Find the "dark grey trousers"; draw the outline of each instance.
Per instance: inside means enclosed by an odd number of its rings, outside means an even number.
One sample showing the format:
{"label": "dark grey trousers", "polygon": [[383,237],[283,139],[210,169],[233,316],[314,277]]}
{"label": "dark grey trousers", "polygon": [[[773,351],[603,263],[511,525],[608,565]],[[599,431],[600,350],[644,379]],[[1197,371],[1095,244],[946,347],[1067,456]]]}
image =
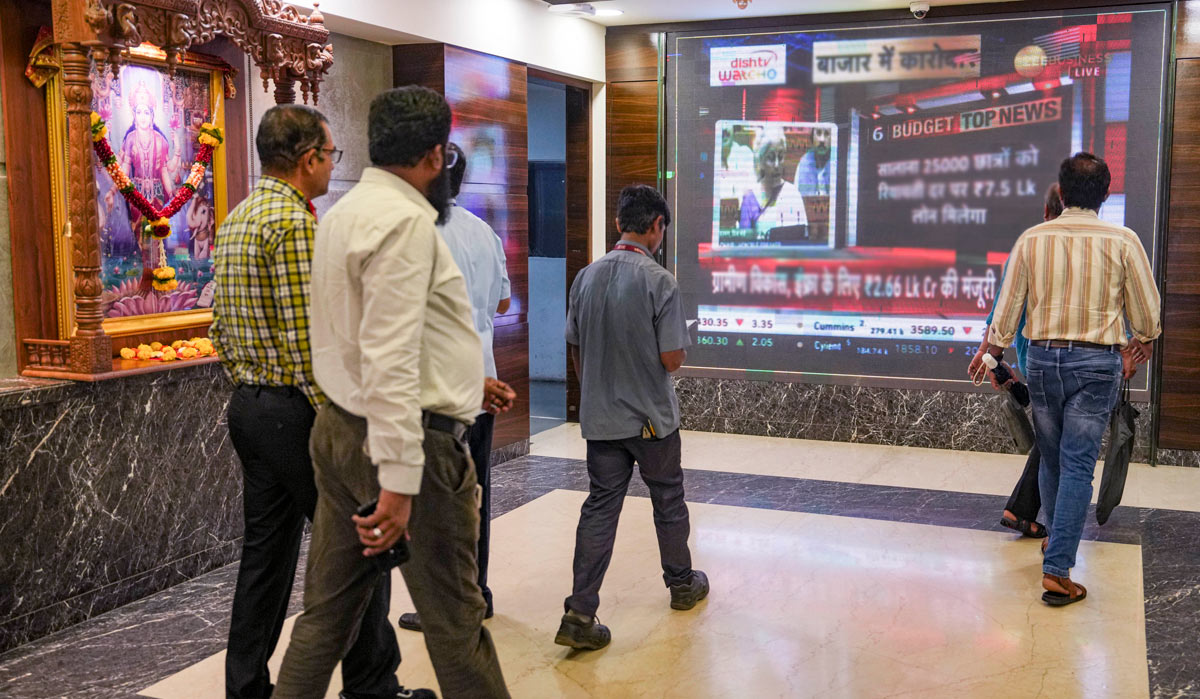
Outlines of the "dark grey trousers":
{"label": "dark grey trousers", "polygon": [[[465,445],[447,433],[427,429],[424,434],[425,467],[419,495],[414,496],[409,524],[411,559],[400,569],[423,624],[426,645],[444,698],[492,699],[509,697],[492,640],[482,623],[486,606],[477,583],[476,551],[479,523],[476,474]],[[331,672],[353,643],[380,573],[372,560],[364,555],[351,517],[360,505],[378,497],[377,469],[365,454],[366,421],[332,405],[317,413],[311,446],[319,496],[308,561],[303,612],[295,625],[273,697],[277,699],[319,699],[325,695]]]}
{"label": "dark grey trousers", "polygon": [[642,478],[650,490],[664,580],[667,586],[689,583],[692,573],[691,558],[687,540],[690,532],[689,514],[684,497],[680,434],[677,430],[661,440],[644,440],[639,437],[610,441],[589,440],[587,444],[587,461],[591,492],[581,509],[573,567],[574,575],[573,594],[565,600],[565,608],[593,617],[599,605],[599,590],[610,561],[623,502],[636,462]]}
{"label": "dark grey trousers", "polygon": [[[318,500],[309,448],[315,412],[300,389],[243,385],[235,390],[229,404],[228,419],[231,439],[243,466],[244,541],[232,609],[226,666],[226,699],[264,699],[272,695],[267,664],[276,647],[284,623],[306,519],[312,520]],[[399,688],[395,675],[401,658],[389,617],[390,577],[380,576],[357,638],[342,662],[343,685],[357,696],[394,696]]]}

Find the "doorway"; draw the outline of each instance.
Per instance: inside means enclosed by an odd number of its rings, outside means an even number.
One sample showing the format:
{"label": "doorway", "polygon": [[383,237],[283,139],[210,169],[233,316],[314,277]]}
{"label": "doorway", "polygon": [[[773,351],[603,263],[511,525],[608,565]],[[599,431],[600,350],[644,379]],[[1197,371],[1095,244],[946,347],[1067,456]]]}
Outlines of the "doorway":
{"label": "doorway", "polygon": [[566,311],[566,85],[530,76],[528,85],[529,243],[529,312],[530,436],[562,425],[567,420],[567,352],[564,338]]}

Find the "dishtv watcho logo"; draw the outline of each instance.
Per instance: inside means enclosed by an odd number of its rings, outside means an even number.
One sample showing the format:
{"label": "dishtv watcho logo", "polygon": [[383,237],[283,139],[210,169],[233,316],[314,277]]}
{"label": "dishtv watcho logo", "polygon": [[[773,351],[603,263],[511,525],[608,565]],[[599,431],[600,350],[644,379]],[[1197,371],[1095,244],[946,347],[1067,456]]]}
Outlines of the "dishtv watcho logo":
{"label": "dishtv watcho logo", "polygon": [[728,86],[786,84],[786,44],[771,45],[724,47],[715,47],[710,50],[710,86]]}

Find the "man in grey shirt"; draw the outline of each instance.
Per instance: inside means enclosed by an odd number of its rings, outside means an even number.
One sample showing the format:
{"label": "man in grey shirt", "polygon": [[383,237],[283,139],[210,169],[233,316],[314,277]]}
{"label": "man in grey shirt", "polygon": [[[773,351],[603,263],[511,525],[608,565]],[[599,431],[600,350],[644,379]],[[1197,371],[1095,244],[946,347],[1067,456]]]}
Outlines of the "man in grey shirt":
{"label": "man in grey shirt", "polygon": [[637,185],[624,188],[619,198],[617,224],[623,237],[610,253],[579,272],[570,292],[566,337],[581,386],[580,422],[587,447],[590,493],[581,511],[575,550],[573,594],[564,601],[565,612],[554,642],[578,649],[602,649],[612,639],[609,630],[595,619],[601,585],[611,557],[620,513],[635,461],[650,491],[664,577],[674,609],[689,610],[709,593],[708,579],[702,571],[693,570],[687,542],[690,526],[683,486],[678,404],[670,374],[682,366],[690,342],[677,281],[650,256],[659,249],[671,217],[667,203],[653,187]]}

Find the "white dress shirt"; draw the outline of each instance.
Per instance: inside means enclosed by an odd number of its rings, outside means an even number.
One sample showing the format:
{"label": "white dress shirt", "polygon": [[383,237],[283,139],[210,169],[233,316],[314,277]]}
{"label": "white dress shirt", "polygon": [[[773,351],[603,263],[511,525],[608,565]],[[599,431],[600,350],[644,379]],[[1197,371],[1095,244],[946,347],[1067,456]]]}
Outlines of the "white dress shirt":
{"label": "white dress shirt", "polygon": [[424,464],[422,410],[443,414],[471,424],[482,403],[484,377],[480,342],[471,320],[472,313],[463,276],[435,226],[436,212],[420,192],[400,178],[379,168],[366,168],[359,183],[346,193],[319,222],[313,261],[311,319],[314,375],[330,401],[368,422],[367,451],[377,467],[381,488],[411,495],[419,491]]}
{"label": "white dress shirt", "polygon": [[448,221],[438,228],[460,270],[464,275],[473,312],[474,326],[480,338],[482,346],[485,376],[498,378],[493,349],[494,316],[501,300],[510,298],[510,284],[506,269],[506,258],[502,241],[489,225],[470,211],[453,202]]}

